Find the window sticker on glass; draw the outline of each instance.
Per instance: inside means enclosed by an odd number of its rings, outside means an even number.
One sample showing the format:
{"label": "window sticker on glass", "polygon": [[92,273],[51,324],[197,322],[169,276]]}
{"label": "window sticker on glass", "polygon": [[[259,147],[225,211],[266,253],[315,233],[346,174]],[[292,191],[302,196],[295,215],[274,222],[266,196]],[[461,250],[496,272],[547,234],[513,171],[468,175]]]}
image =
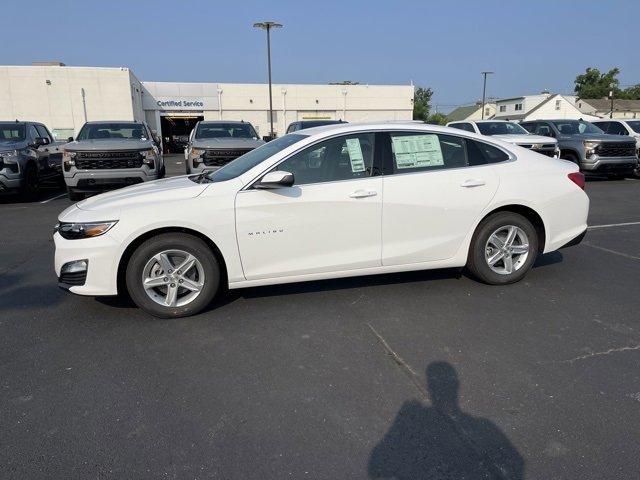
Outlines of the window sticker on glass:
{"label": "window sticker on glass", "polygon": [[392,136],[392,144],[398,169],[417,168],[440,166],[444,165],[444,161],[438,136],[433,134],[421,135]]}
{"label": "window sticker on glass", "polygon": [[346,140],[347,151],[350,159],[351,169],[353,173],[365,171],[365,166],[361,147],[360,142],[358,138],[351,138]]}

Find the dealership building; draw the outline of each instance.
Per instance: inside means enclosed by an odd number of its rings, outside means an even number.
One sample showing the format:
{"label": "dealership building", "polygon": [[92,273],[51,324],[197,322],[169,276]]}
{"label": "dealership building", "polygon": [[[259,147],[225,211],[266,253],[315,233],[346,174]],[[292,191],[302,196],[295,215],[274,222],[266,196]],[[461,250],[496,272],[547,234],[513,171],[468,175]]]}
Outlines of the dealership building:
{"label": "dealership building", "polygon": [[[47,125],[57,139],[65,139],[76,135],[85,121],[106,120],[145,120],[163,138],[188,133],[198,120],[242,120],[252,123],[262,137],[269,134],[269,107],[268,84],[149,82],[140,81],[129,68],[71,67],[56,62],[29,66],[0,66],[0,120],[23,120],[38,121]],[[288,124],[294,121],[317,119],[340,119],[350,122],[412,119],[414,87],[410,85],[347,85],[273,84],[273,113],[274,129],[279,136],[284,134]]]}

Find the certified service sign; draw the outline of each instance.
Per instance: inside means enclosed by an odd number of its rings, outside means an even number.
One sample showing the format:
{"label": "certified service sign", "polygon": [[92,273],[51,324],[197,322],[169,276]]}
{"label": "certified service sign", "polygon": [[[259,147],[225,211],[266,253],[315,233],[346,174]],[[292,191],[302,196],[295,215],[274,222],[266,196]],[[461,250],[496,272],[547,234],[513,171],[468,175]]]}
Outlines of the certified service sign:
{"label": "certified service sign", "polygon": [[164,99],[162,100],[157,100],[157,105],[160,109],[167,110],[171,110],[175,109],[182,110],[189,109],[202,110],[204,107],[204,101],[200,99]]}

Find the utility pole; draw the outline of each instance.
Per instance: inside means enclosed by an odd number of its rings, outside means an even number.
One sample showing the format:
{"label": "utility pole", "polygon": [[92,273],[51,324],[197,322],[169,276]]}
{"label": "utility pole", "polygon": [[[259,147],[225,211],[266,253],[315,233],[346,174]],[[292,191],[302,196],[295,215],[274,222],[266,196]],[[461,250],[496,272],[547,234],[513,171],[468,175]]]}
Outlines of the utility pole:
{"label": "utility pole", "polygon": [[284,25],[271,21],[264,22],[258,22],[253,24],[253,28],[258,28],[266,30],[267,36],[267,46],[268,68],[269,101],[269,107],[270,133],[270,137],[272,140],[275,136],[273,125],[273,113],[272,90],[271,65],[270,30],[273,28],[280,28]]}
{"label": "utility pole", "polygon": [[609,93],[610,103],[610,119],[614,118],[613,117],[614,103],[614,90],[615,84],[611,82],[610,87],[611,89]]}
{"label": "utility pole", "polygon": [[482,107],[482,111],[481,113],[482,117],[480,118],[484,119],[485,115],[485,105],[486,89],[487,75],[495,73],[491,71],[484,71],[480,73],[483,75],[483,86]]}

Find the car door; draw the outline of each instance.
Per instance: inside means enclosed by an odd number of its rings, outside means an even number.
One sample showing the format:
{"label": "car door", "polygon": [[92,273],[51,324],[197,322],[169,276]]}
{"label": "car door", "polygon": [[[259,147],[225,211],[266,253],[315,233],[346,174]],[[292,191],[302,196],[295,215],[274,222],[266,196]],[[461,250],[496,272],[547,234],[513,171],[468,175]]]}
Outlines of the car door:
{"label": "car door", "polygon": [[44,140],[48,143],[38,148],[46,158],[46,167],[49,174],[54,175],[61,174],[62,170],[61,164],[62,160],[62,153],[59,143],[53,141],[53,139],[47,128],[43,125],[39,124],[34,124],[40,137],[46,139]]}
{"label": "car door", "polygon": [[[382,264],[386,266],[426,262],[447,259],[454,256],[497,190],[499,181],[493,166],[487,162],[478,146],[488,144],[459,136],[425,131],[398,131],[389,133],[381,148],[384,164],[383,188],[384,192],[382,229],[383,235]],[[507,154],[501,150],[490,146],[508,159]]]}
{"label": "car door", "polygon": [[265,190],[249,186],[236,195],[236,220],[237,238],[244,275],[249,280],[380,267],[381,246],[382,182],[376,151],[376,133],[359,133],[337,136],[312,145],[289,157],[271,170],[290,171],[294,177],[294,186]]}

